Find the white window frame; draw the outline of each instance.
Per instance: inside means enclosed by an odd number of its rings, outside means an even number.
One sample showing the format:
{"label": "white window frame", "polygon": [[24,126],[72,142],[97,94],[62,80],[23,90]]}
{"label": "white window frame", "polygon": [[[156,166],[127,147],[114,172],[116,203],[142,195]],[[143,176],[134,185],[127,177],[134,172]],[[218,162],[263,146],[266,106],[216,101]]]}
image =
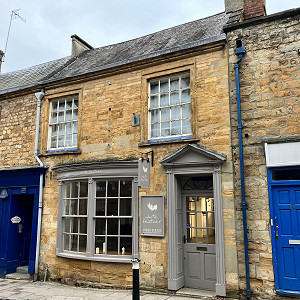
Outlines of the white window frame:
{"label": "white window frame", "polygon": [[[124,166],[115,168],[111,166],[103,171],[102,168],[102,164],[100,169],[90,169],[82,171],[72,170],[74,172],[67,171],[68,168],[61,173],[61,167],[57,167],[58,179],[60,183],[58,215],[57,236],[57,256],[78,259],[99,261],[116,262],[130,263],[133,257],[138,257],[138,199],[137,166],[137,162],[127,162]],[[132,218],[132,254],[130,255],[119,252],[118,255],[112,255],[100,253],[96,254],[95,239],[95,220],[98,216],[95,216],[96,206],[96,181],[112,180],[110,181],[121,180],[132,180],[132,191],[131,216],[124,216],[124,218]],[[71,181],[85,181],[88,180],[88,201],[87,216],[88,220],[87,231],[87,245],[86,252],[64,250],[63,238],[64,214],[63,216],[64,208],[63,204],[64,194],[64,188],[65,184]],[[99,176],[99,172],[104,174]],[[130,164],[129,168],[126,164]],[[119,233],[117,237],[121,236]]]}
{"label": "white window frame", "polygon": [[[192,136],[192,126],[191,122],[192,116],[191,90],[190,77],[190,73],[185,72],[180,74],[173,74],[163,77],[149,80],[148,85],[148,141],[150,142],[168,140],[176,139],[189,138]],[[173,121],[180,121],[180,134],[171,134],[171,126],[169,135],[162,135],[162,124],[170,122],[170,127],[172,122],[172,114],[171,109],[179,106],[180,110],[180,117],[176,119],[173,119]],[[179,103],[175,104],[171,104],[171,96],[172,92],[179,92]],[[160,134],[157,136],[152,136],[152,131],[151,124],[159,124],[159,128]],[[162,109],[169,109],[169,120],[165,121],[162,121],[161,113]],[[159,122],[152,122],[151,112],[159,109]],[[172,80],[178,78],[179,80],[179,85],[178,89],[171,90],[171,79]],[[190,120],[190,132],[183,132],[183,121],[187,121]],[[170,88],[168,91],[161,91],[161,82],[168,80],[168,85]],[[183,116],[183,111],[182,107],[185,105],[190,105],[189,117]],[[183,91],[189,91],[189,101],[185,102],[182,102],[182,95],[181,97]],[[151,96],[158,96],[158,105],[154,107],[151,107]],[[168,95],[168,105],[161,105],[161,95]],[[158,93],[151,93],[151,84],[158,83]],[[189,77],[189,86],[182,87],[182,78],[186,78]]]}
{"label": "white window frame", "polygon": [[[59,98],[50,100],[49,118],[48,137],[48,151],[73,150],[78,149],[78,105],[79,99],[78,94],[74,94]],[[72,100],[72,107],[69,109],[67,109],[67,101],[68,103]],[[64,102],[64,109],[59,111],[59,105]],[[59,145],[59,137],[63,137],[63,145]],[[70,144],[67,144],[67,139],[68,135],[71,139]],[[52,138],[56,137],[56,144],[57,145],[53,146],[54,140],[53,142]],[[57,109],[55,112],[53,108],[55,102],[57,105]],[[63,114],[63,119],[59,121],[59,114]],[[71,127],[71,131],[67,134],[67,127]],[[54,128],[55,126],[57,134],[53,135]],[[56,121],[52,116],[57,113]],[[72,114],[67,114],[70,112]]]}

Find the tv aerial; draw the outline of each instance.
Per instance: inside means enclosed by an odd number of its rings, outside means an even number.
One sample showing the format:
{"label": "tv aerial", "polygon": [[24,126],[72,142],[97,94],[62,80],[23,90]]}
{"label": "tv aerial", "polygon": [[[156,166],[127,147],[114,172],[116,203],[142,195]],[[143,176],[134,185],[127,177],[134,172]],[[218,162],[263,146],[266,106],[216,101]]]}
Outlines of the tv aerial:
{"label": "tv aerial", "polygon": [[11,16],[9,26],[6,42],[3,58],[2,62],[4,62],[4,60],[6,53],[8,41],[11,27],[12,21],[13,19],[17,19],[18,18],[24,22],[26,22],[26,19],[25,19],[19,15],[19,13],[20,9],[16,9],[11,12]]}

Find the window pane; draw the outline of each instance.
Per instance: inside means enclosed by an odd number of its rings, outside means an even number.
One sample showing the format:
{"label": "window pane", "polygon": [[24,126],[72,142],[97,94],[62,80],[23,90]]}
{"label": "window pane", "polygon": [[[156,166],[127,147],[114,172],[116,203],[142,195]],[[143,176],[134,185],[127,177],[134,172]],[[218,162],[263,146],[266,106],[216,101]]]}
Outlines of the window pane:
{"label": "window pane", "polygon": [[70,215],[77,215],[78,213],[78,200],[76,199],[71,199],[70,202]]}
{"label": "window pane", "polygon": [[123,218],[125,219],[120,219],[120,235],[132,235],[132,219],[129,219],[125,218],[127,219]]}
{"label": "window pane", "polygon": [[78,120],[78,110],[76,109],[74,110],[73,111],[73,120]]}
{"label": "window pane", "polygon": [[194,228],[188,227],[187,230],[187,243],[196,243],[196,228]]}
{"label": "window pane", "polygon": [[74,103],[73,108],[74,109],[78,108],[78,100],[74,100],[73,105]]}
{"label": "window pane", "polygon": [[173,120],[177,120],[181,118],[180,106],[174,106],[176,107],[171,107],[171,119]]}
{"label": "window pane", "polygon": [[168,106],[169,104],[169,93],[165,94],[161,94],[160,97],[160,106]]}
{"label": "window pane", "polygon": [[61,100],[63,101],[59,101],[59,111],[63,111],[65,108],[65,100]]}
{"label": "window pane", "polygon": [[64,110],[63,112],[59,112],[58,115],[58,122],[64,122]]}
{"label": "window pane", "polygon": [[65,134],[65,124],[61,124],[60,123],[59,128],[58,134],[61,135]]}
{"label": "window pane", "polygon": [[166,92],[169,91],[169,81],[168,79],[166,80],[161,80],[160,83],[160,93]]}
{"label": "window pane", "polygon": [[87,199],[80,199],[79,202],[79,215],[87,215]]}
{"label": "window pane", "polygon": [[190,99],[190,89],[185,89],[187,90],[183,90],[181,93],[181,103],[187,103],[191,102]]}
{"label": "window pane", "polygon": [[58,125],[53,125],[52,128],[52,136],[56,136],[58,132]]}
{"label": "window pane", "polygon": [[206,229],[197,229],[197,243],[201,243],[205,244],[207,243],[206,236]]}
{"label": "window pane", "polygon": [[112,199],[107,199],[107,216],[118,216],[118,199],[116,198]]}
{"label": "window pane", "polygon": [[66,100],[66,108],[67,110],[71,110],[72,109],[72,105],[73,101],[72,100],[68,100],[67,102]]}
{"label": "window pane", "polygon": [[88,195],[88,182],[80,182],[80,197],[87,197]]}
{"label": "window pane", "polygon": [[73,133],[77,133],[78,131],[78,122],[73,122]]}
{"label": "window pane", "polygon": [[151,96],[150,99],[150,108],[157,108],[158,106],[158,97],[156,94],[155,96]]}
{"label": "window pane", "polygon": [[78,218],[70,218],[71,228],[71,233],[77,233],[79,232],[78,227]]}
{"label": "window pane", "polygon": [[64,218],[63,217],[64,226],[63,231],[69,233],[71,230],[70,218],[68,217]]}
{"label": "window pane", "polygon": [[64,198],[63,205],[63,213],[64,215],[68,215],[69,213],[69,201],[71,200],[65,199]]}
{"label": "window pane", "polygon": [[181,78],[181,86],[182,90],[184,88],[186,88],[190,86],[190,77],[184,77],[186,78]]}
{"label": "window pane", "polygon": [[65,121],[71,121],[72,119],[72,110],[67,110],[66,113],[66,117]]}
{"label": "window pane", "polygon": [[58,103],[57,101],[52,101],[52,111],[55,112],[57,111],[57,107]]}
{"label": "window pane", "polygon": [[51,148],[56,148],[57,146],[57,137],[52,137],[51,140]]}
{"label": "window pane", "polygon": [[68,234],[63,234],[63,250],[65,250],[69,251],[70,249],[69,243],[70,241],[70,235]]}
{"label": "window pane", "polygon": [[215,244],[215,230],[213,229],[209,229],[207,230],[208,234],[208,244]]}
{"label": "window pane", "polygon": [[128,237],[121,237],[120,240],[120,254],[125,255],[131,255],[132,253],[132,238]]}
{"label": "window pane", "polygon": [[110,235],[118,235],[118,219],[114,218],[108,218],[107,221],[107,234]]}
{"label": "window pane", "polygon": [[156,83],[151,83],[150,86],[150,90],[151,94],[155,94],[158,93],[158,82],[154,82]]}
{"label": "window pane", "polygon": [[162,123],[161,126],[161,132],[162,130],[161,135],[164,136],[169,136],[170,134],[170,122],[164,122],[166,123]]}
{"label": "window pane", "polygon": [[162,108],[161,111],[161,119],[162,123],[164,121],[169,121],[170,119],[170,108]]}
{"label": "window pane", "polygon": [[187,227],[196,227],[196,217],[195,213],[193,213],[187,212],[186,214],[187,220],[186,218],[187,222]]}
{"label": "window pane", "polygon": [[53,125],[53,123],[57,123],[57,113],[55,112],[51,114],[51,121],[50,121]]}
{"label": "window pane", "polygon": [[77,134],[74,134],[73,137],[73,146],[77,146]]}
{"label": "window pane", "polygon": [[76,251],[77,253],[78,239],[78,235],[71,235],[71,251]]}
{"label": "window pane", "polygon": [[207,213],[207,227],[215,227],[214,213]]}
{"label": "window pane", "polygon": [[86,234],[87,234],[87,218],[79,218],[79,233]]}
{"label": "window pane", "polygon": [[177,92],[171,92],[170,97],[170,104],[173,105],[179,104],[180,100],[179,102],[179,92],[175,91]]}
{"label": "window pane", "polygon": [[104,216],[105,214],[105,199],[97,199],[96,202],[96,216]]}
{"label": "window pane", "polygon": [[195,198],[193,197],[188,197],[189,200],[186,201],[186,210],[189,211],[195,211]]}
{"label": "window pane", "polygon": [[110,255],[117,255],[118,253],[118,238],[116,237],[107,237],[107,254]]}
{"label": "window pane", "polygon": [[197,227],[207,227],[206,220],[206,213],[204,212],[200,212],[196,213],[197,215]]}
{"label": "window pane", "polygon": [[85,235],[80,235],[79,238],[79,252],[86,252],[86,248],[87,238]]}
{"label": "window pane", "polygon": [[77,198],[78,196],[78,182],[72,182],[71,185],[71,198]]}
{"label": "window pane", "polygon": [[151,137],[159,137],[160,135],[160,124],[151,124]]}
{"label": "window pane", "polygon": [[65,184],[66,196],[66,198],[70,198],[71,196],[70,197],[71,193],[71,183],[69,182]]}
{"label": "window pane", "polygon": [[152,110],[151,113],[151,123],[155,123],[160,121],[160,118],[159,113],[160,113],[159,109],[155,109],[157,110]]}
{"label": "window pane", "polygon": [[185,119],[187,120],[183,120],[182,123],[182,133],[184,134],[191,133],[191,120],[189,119]]}
{"label": "window pane", "polygon": [[181,134],[181,121],[173,121],[175,122],[171,122],[171,135],[177,135]]}
{"label": "window pane", "polygon": [[72,132],[72,122],[71,124],[70,122],[66,124],[66,132],[67,134],[71,134]]}
{"label": "window pane", "polygon": [[120,183],[120,197],[131,197],[132,193],[132,181],[130,180],[121,180]]}
{"label": "window pane", "polygon": [[105,242],[105,237],[95,237],[95,254],[105,254],[104,248],[106,247],[103,247]]}
{"label": "window pane", "polygon": [[175,79],[171,79],[170,83],[171,87],[170,91],[171,89],[171,91],[176,90],[180,89],[179,88],[179,79],[177,78]]}
{"label": "window pane", "polygon": [[113,197],[118,196],[118,182],[120,181],[108,181],[108,185],[107,190],[108,188],[107,197]]}
{"label": "window pane", "polygon": [[96,184],[96,197],[105,197],[106,195],[106,181],[97,181]]}
{"label": "window pane", "polygon": [[106,233],[106,219],[102,218],[96,218],[95,223],[95,235],[105,235]]}
{"label": "window pane", "polygon": [[120,215],[123,216],[131,216],[131,205],[132,199],[130,198],[126,199],[120,199]]}
{"label": "window pane", "polygon": [[72,146],[72,135],[66,135],[65,138],[65,146],[68,147]]}
{"label": "window pane", "polygon": [[187,105],[182,105],[182,118],[190,118],[191,116],[191,105],[189,104],[185,104]]}
{"label": "window pane", "polygon": [[64,147],[64,136],[58,136],[58,147]]}

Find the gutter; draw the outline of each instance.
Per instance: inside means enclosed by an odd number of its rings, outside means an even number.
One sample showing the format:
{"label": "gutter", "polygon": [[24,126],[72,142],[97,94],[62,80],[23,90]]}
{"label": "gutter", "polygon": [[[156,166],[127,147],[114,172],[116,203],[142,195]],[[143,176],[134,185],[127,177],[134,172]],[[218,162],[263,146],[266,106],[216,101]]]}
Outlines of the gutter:
{"label": "gutter", "polygon": [[246,50],[242,43],[241,39],[236,41],[237,47],[234,52],[239,58],[234,65],[236,76],[237,105],[238,119],[238,124],[239,146],[240,169],[241,179],[241,183],[242,205],[243,225],[244,239],[244,243],[246,279],[246,291],[247,299],[251,299],[250,281],[249,264],[248,240],[247,227],[247,218],[246,211],[247,205],[245,195],[245,183],[244,168],[243,147],[242,130],[243,128],[241,116],[240,90],[240,85],[239,74],[240,64],[243,58],[246,53]]}
{"label": "gutter", "polygon": [[[43,203],[43,174],[40,174],[39,183],[39,193],[38,214],[37,235],[36,245],[35,266],[34,276],[34,280],[37,280],[38,274],[39,257],[40,253],[41,228],[42,211]],[[44,95],[44,90],[41,90],[41,92],[34,93],[37,99],[37,112],[36,129],[35,140],[34,157],[39,164],[40,168],[44,168],[44,164],[43,163],[39,158],[37,153],[38,151],[39,129],[40,120],[40,116],[41,100],[43,99]]]}

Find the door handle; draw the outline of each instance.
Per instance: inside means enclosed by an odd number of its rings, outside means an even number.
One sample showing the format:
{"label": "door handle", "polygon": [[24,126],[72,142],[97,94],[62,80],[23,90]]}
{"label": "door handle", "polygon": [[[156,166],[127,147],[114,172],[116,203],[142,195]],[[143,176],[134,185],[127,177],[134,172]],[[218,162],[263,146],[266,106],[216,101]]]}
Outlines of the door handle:
{"label": "door handle", "polygon": [[185,244],[187,240],[186,235],[183,235],[183,243]]}

